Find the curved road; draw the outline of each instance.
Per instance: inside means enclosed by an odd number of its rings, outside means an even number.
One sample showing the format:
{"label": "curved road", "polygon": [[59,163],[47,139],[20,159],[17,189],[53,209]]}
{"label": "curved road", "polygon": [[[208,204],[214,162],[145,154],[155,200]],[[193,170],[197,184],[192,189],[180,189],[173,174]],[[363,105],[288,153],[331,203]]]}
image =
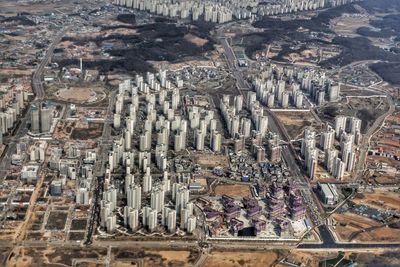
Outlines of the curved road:
{"label": "curved road", "polygon": [[373,135],[377,132],[384,122],[388,116],[390,116],[395,110],[395,104],[393,98],[388,94],[387,93],[387,98],[390,106],[388,111],[383,114],[377,119],[375,121],[372,126],[368,129],[367,133],[363,136],[362,142],[360,146],[360,155],[356,167],[354,179],[355,182],[360,182],[364,170],[366,159],[368,152],[370,144],[370,140]]}

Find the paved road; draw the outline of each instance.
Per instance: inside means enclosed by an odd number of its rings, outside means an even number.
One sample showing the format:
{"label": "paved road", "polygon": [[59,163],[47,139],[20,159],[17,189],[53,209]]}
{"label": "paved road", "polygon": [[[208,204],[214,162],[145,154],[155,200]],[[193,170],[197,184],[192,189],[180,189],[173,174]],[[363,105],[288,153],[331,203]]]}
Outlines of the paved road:
{"label": "paved road", "polygon": [[346,251],[345,250],[368,249],[400,249],[400,244],[398,243],[341,243],[337,243],[326,225],[323,225],[318,227],[319,232],[322,240],[323,240],[323,244],[317,244],[309,243],[301,244],[296,248],[301,249],[313,250],[316,249],[334,249]]}
{"label": "paved road", "polygon": [[111,133],[112,109],[113,108],[117,91],[113,91],[109,97],[109,102],[106,117],[103,128],[102,136],[98,142],[99,146],[98,155],[94,169],[94,177],[92,187],[93,202],[92,202],[90,219],[88,228],[87,233],[85,244],[90,245],[93,241],[93,235],[95,231],[99,221],[100,209],[100,203],[104,185],[104,181],[105,167],[108,160],[108,153],[111,143]]}
{"label": "paved road", "polygon": [[36,70],[32,78],[32,86],[36,96],[36,100],[42,100],[45,96],[45,92],[43,86],[42,79],[43,81],[43,73],[45,68],[49,63],[53,55],[55,49],[57,45],[65,34],[72,26],[66,26],[55,36],[40,64]]}
{"label": "paved road", "polygon": [[228,42],[227,38],[220,38],[221,44],[224,49],[225,55],[227,59],[227,63],[233,75],[236,79],[237,83],[237,87],[242,91],[245,90],[249,90],[250,88],[249,84],[245,80],[239,68],[236,63],[237,61],[234,52]]}

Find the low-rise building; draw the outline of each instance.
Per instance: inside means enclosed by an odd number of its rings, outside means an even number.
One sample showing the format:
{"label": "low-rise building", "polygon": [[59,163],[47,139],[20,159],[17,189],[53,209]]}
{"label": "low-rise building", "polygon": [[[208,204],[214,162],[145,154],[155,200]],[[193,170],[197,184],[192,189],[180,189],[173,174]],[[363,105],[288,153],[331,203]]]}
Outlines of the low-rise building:
{"label": "low-rise building", "polygon": [[332,184],[321,184],[319,183],[317,188],[322,202],[326,205],[334,205],[338,203],[339,197],[338,193],[337,192],[336,186]]}
{"label": "low-rise building", "polygon": [[35,165],[25,165],[27,166],[23,166],[21,174],[21,178],[27,181],[28,182],[32,182],[37,180],[38,178],[39,170],[39,166]]}

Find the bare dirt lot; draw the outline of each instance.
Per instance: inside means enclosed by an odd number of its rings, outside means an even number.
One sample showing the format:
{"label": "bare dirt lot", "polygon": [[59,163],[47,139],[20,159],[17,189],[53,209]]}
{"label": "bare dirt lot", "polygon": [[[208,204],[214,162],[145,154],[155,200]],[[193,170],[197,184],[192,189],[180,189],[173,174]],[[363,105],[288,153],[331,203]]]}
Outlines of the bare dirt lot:
{"label": "bare dirt lot", "polygon": [[113,262],[112,267],[135,267],[139,265],[134,261],[130,260],[120,260],[122,261],[117,261]]}
{"label": "bare dirt lot", "polygon": [[74,259],[83,259],[81,258],[91,259],[95,260],[105,256],[107,253],[107,249],[97,248],[85,248],[81,247],[71,248],[64,247],[56,248],[52,247],[42,248],[20,247],[15,247],[10,257],[5,266],[9,267],[48,266],[73,266]]}
{"label": "bare dirt lot", "polygon": [[75,140],[86,140],[95,139],[101,136],[102,135],[103,125],[102,123],[89,123],[88,127],[86,128],[74,128],[71,135],[71,138]]}
{"label": "bare dirt lot", "polygon": [[358,266],[374,267],[395,266],[400,266],[399,250],[396,251],[388,252],[363,253],[356,255],[356,260],[359,264]]}
{"label": "bare dirt lot", "polygon": [[192,34],[186,34],[184,38],[188,41],[198,46],[203,46],[208,43],[208,40],[207,39],[203,39],[199,37]]}
{"label": "bare dirt lot", "polygon": [[146,251],[138,249],[134,250],[123,248],[118,248],[113,251],[115,258],[122,265],[115,265],[118,266],[123,266],[125,267],[127,262],[135,262],[141,260],[144,266],[160,267],[165,266],[181,266],[179,267],[193,266],[193,264],[198,257],[198,251],[180,250],[163,250],[159,251],[151,250],[146,250]]}
{"label": "bare dirt lot", "polygon": [[288,133],[292,139],[295,139],[301,135],[306,127],[311,126],[318,130],[321,126],[315,119],[312,115],[311,112],[274,112],[285,127],[287,129]]}
{"label": "bare dirt lot", "polygon": [[86,228],[87,223],[87,219],[85,218],[83,219],[74,219],[72,220],[70,229],[73,230],[79,231],[80,230],[85,230]]}
{"label": "bare dirt lot", "polygon": [[[396,173],[387,174],[377,173],[377,178],[375,178],[375,181],[380,184],[388,184],[390,185],[398,183],[400,178]],[[370,158],[367,159],[370,160]]]}
{"label": "bare dirt lot", "polygon": [[391,228],[389,227],[384,227],[376,229],[366,232],[364,232],[357,236],[356,240],[368,242],[368,241],[381,242],[399,242],[400,240],[400,229]]}
{"label": "bare dirt lot", "polygon": [[169,263],[170,265],[175,266],[174,264],[179,264],[179,266],[191,266],[188,264],[188,260],[190,256],[190,252],[188,251],[159,251],[159,253],[158,254],[162,256],[163,261],[165,261]]}
{"label": "bare dirt lot", "polygon": [[218,185],[215,189],[215,195],[217,196],[228,195],[234,197],[242,197],[251,196],[251,192],[249,186],[247,185],[243,185],[237,184],[235,185]]}
{"label": "bare dirt lot", "polygon": [[91,103],[103,100],[105,97],[104,89],[100,87],[71,87],[67,89],[62,89],[57,92],[56,95],[59,99],[70,102],[75,103]]}
{"label": "bare dirt lot", "polygon": [[[347,213],[341,214],[333,214],[333,218],[336,223],[336,227],[335,231],[337,235],[341,241],[347,241],[352,238],[352,235],[362,230],[367,229],[372,227],[376,227],[380,225],[379,223],[371,219],[351,213]],[[362,241],[367,241],[364,237]]]}
{"label": "bare dirt lot", "polygon": [[13,75],[17,75],[28,76],[32,75],[32,72],[34,72],[30,69],[25,70],[17,69],[7,69],[3,68],[5,69],[0,69],[0,75],[8,75],[6,76]]}
{"label": "bare dirt lot", "polygon": [[364,26],[368,26],[369,22],[369,18],[365,16],[365,17],[356,16],[342,15],[342,16],[337,18],[332,21],[331,22],[331,26],[334,31],[339,35],[344,36],[354,37],[359,36],[356,32],[357,29]]}
{"label": "bare dirt lot", "polygon": [[362,204],[370,206],[377,209],[393,209],[400,210],[400,194],[395,192],[372,192],[374,193],[369,193],[357,194],[355,198],[352,200],[357,204]]}
{"label": "bare dirt lot", "polygon": [[51,211],[49,216],[48,221],[45,227],[46,229],[51,230],[63,230],[65,227],[66,222],[68,214],[69,213],[63,212]]}
{"label": "bare dirt lot", "polygon": [[[292,251],[285,257],[285,261],[288,262],[293,263],[300,266],[302,263],[304,267],[305,266],[310,267],[315,267],[319,266],[319,262],[323,260],[336,257],[338,253],[334,252],[314,253],[298,251]],[[280,263],[275,266],[278,267],[286,267],[289,265],[282,263]]]}
{"label": "bare dirt lot", "polygon": [[72,241],[72,240],[76,241],[83,240],[85,236],[85,232],[75,232],[71,231],[70,233],[69,231],[69,235],[68,239]]}
{"label": "bare dirt lot", "polygon": [[194,156],[194,162],[200,165],[205,168],[211,168],[219,166],[223,167],[227,167],[228,165],[228,158],[224,155],[206,155],[198,154]]}
{"label": "bare dirt lot", "polygon": [[212,252],[205,262],[204,266],[211,267],[229,266],[234,267],[244,266],[259,267],[265,267],[272,266],[278,257],[276,253],[272,252],[256,252],[252,253],[240,252],[219,252],[215,251],[217,252]]}

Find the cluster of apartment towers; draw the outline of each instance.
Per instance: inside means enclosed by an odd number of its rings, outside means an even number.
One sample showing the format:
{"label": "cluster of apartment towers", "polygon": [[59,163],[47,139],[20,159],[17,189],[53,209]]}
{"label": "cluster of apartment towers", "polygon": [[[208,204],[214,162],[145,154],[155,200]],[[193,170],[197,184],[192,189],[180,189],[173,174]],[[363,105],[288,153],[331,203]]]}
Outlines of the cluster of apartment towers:
{"label": "cluster of apartment towers", "polygon": [[[346,171],[347,172],[351,173],[355,167],[356,157],[355,146],[360,144],[362,136],[361,133],[361,126],[362,122],[360,119],[353,117],[339,116],[335,118],[334,129],[328,125],[326,132],[321,133],[320,140],[320,148],[324,154],[324,165],[329,173],[337,179],[340,180],[344,177]],[[316,132],[310,128],[305,128],[304,137],[301,147],[301,154],[305,161],[305,166],[311,179],[315,178],[320,153],[316,146]],[[340,142],[340,153],[335,147],[335,138]]]}
{"label": "cluster of apartment towers", "polygon": [[[141,215],[143,226],[154,232],[159,222],[156,215],[162,213],[161,225],[166,225],[171,232],[176,228],[176,217],[180,216],[180,228],[191,232],[195,229],[196,219],[193,215],[192,205],[189,201],[187,183],[181,181],[173,184],[171,189],[168,171],[168,160],[167,155],[170,148],[176,154],[188,148],[198,151],[204,151],[208,143],[208,150],[218,154],[221,150],[222,135],[217,130],[217,121],[214,117],[214,111],[191,105],[184,105],[181,101],[179,89],[183,86],[183,81],[177,76],[172,83],[167,77],[166,71],[162,70],[156,75],[148,72],[144,77],[140,75],[136,75],[134,82],[127,80],[120,84],[113,116],[113,126],[122,132],[120,138],[114,140],[113,147],[108,156],[108,175],[102,205],[102,224],[109,232],[116,229],[116,217],[114,211],[116,207],[116,188],[111,182],[111,174],[119,168],[124,168],[126,174],[124,192],[128,202],[124,210],[125,222],[130,229],[137,229],[139,225],[139,215]],[[245,142],[246,138],[252,137],[252,152],[259,163],[265,161],[266,150],[262,142],[268,131],[268,118],[264,113],[264,109],[257,99],[255,92],[248,92],[246,104],[242,95],[234,96],[231,106],[231,96],[223,95],[220,104],[220,109],[227,127],[228,133],[233,140],[235,154],[245,149]],[[270,133],[267,147],[271,161],[276,162],[280,160],[280,149],[277,137]],[[158,172],[162,172],[162,180],[153,184],[152,166],[156,168]],[[164,205],[166,196],[171,196],[176,208],[170,209]],[[150,195],[150,206],[141,207],[142,194],[145,198]],[[134,170],[142,174],[142,184],[133,175]],[[244,104],[250,113],[250,119],[242,113]],[[134,145],[132,141],[135,135],[137,141]],[[182,194],[188,197],[181,197]]]}
{"label": "cluster of apartment towers", "polygon": [[168,17],[178,17],[182,19],[191,19],[195,21],[201,19],[215,23],[225,23],[233,20],[233,18],[240,19],[247,19],[255,16],[274,15],[290,13],[310,10],[314,10],[331,6],[337,6],[357,1],[358,0],[288,0],[267,2],[260,0],[250,0],[246,1],[240,0],[194,0],[190,1],[176,0],[114,0],[113,3],[117,5],[126,7]]}
{"label": "cluster of apartment towers", "polygon": [[340,85],[333,85],[331,81],[324,76],[326,75],[311,71],[306,72],[304,70],[291,67],[276,67],[268,66],[261,74],[254,78],[252,83],[259,101],[270,108],[275,108],[279,107],[284,108],[294,107],[299,108],[303,108],[305,104],[304,99],[304,92],[308,95],[310,100],[318,105],[322,105],[326,102],[333,102],[339,100],[340,90]]}
{"label": "cluster of apartment towers", "polygon": [[22,112],[25,106],[25,103],[27,100],[28,95],[21,90],[6,90],[4,91],[0,91],[0,110],[1,108],[0,117],[0,146],[3,142],[3,135],[12,129],[17,120],[17,118]]}
{"label": "cluster of apartment towers", "polygon": [[[123,192],[127,200],[124,209],[124,223],[130,229],[135,230],[139,228],[139,217],[141,217],[142,226],[150,231],[159,229],[160,221],[171,233],[176,231],[178,217],[180,230],[184,230],[188,233],[192,233],[196,227],[196,218],[193,214],[193,205],[189,200],[188,181],[182,181],[177,178],[175,183],[171,184],[168,171],[169,163],[167,156],[170,146],[175,154],[187,148],[190,144],[193,149],[200,151],[205,149],[205,139],[209,140],[211,150],[218,153],[221,149],[221,135],[216,130],[217,123],[212,110],[204,110],[195,106],[188,106],[183,109],[179,89],[183,86],[183,82],[178,76],[173,83],[167,77],[166,71],[161,71],[156,75],[148,72],[145,77],[137,74],[133,82],[129,79],[119,85],[119,91],[116,97],[115,110],[113,117],[113,126],[122,132],[121,136],[114,141],[112,151],[109,150],[107,176],[105,186],[105,190],[101,204],[101,218],[102,226],[111,232],[117,228],[116,217],[117,190],[112,181],[111,174],[121,167],[125,172],[125,184]],[[142,205],[142,200],[150,198],[150,205]],[[174,205],[165,202],[168,197]],[[151,174],[154,169],[158,173]],[[162,179],[154,178],[162,175]],[[134,145],[132,140],[138,140]]]}
{"label": "cluster of apartment towers", "polygon": [[[266,157],[266,150],[263,144],[263,140],[266,136],[268,139],[267,148],[270,162],[278,162],[280,159],[280,152],[279,141],[277,135],[271,134],[267,135],[268,131],[268,116],[264,115],[264,109],[256,98],[256,94],[253,92],[248,92],[246,99],[246,107],[250,114],[250,119],[247,115],[242,113],[244,103],[242,94],[234,97],[233,105],[230,104],[230,95],[223,95],[220,104],[220,109],[227,127],[226,127],[230,136],[234,141],[234,152],[237,154],[245,149],[245,141],[251,136],[251,152],[258,163],[259,162],[264,162]],[[252,125],[255,128],[252,130]]]}

